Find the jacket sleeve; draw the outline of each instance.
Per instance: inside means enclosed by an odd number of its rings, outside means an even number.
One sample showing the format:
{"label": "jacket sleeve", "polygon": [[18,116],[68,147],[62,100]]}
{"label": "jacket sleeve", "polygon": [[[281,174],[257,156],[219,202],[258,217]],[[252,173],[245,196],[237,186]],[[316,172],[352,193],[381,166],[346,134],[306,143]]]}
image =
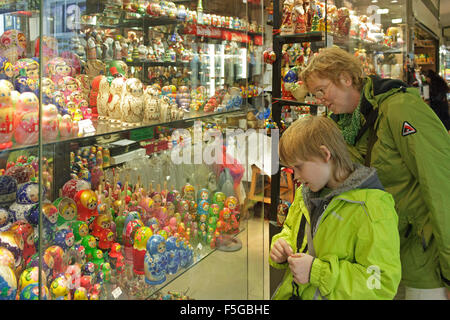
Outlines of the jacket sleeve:
{"label": "jacket sleeve", "polygon": [[[354,243],[355,248],[353,261],[349,261],[349,257],[339,257],[333,254],[325,255],[315,259],[312,266],[310,276],[310,284],[320,289],[320,294],[328,299],[337,300],[360,299],[393,299],[397,291],[401,277],[400,244],[397,226],[398,220],[394,207],[394,202],[391,195],[386,193],[377,203],[372,203],[366,207],[368,214],[357,212],[362,215],[360,225]],[[382,216],[374,221],[373,216]]]}
{"label": "jacket sleeve", "polygon": [[[410,94],[396,95],[390,103],[392,107],[387,108],[387,120],[396,145],[405,164],[417,180],[426,205],[430,214],[431,224],[439,252],[439,263],[445,286],[449,289],[450,273],[450,220],[448,215],[450,206],[450,136],[439,119],[429,106],[424,103],[418,95]],[[414,127],[415,133],[406,135],[401,131],[406,122]]]}
{"label": "jacket sleeve", "polygon": [[[301,188],[297,188],[295,198],[289,209],[289,211],[285,221],[281,232],[273,236],[272,239],[270,249],[271,250],[274,244],[278,239],[282,238],[290,245],[294,252],[296,251],[297,247],[297,235],[301,217],[302,213],[301,206],[303,199],[301,195]],[[287,262],[280,264],[273,262],[269,255],[269,263],[273,268],[284,269],[289,267]],[[303,246],[306,245],[306,237],[305,237]]]}

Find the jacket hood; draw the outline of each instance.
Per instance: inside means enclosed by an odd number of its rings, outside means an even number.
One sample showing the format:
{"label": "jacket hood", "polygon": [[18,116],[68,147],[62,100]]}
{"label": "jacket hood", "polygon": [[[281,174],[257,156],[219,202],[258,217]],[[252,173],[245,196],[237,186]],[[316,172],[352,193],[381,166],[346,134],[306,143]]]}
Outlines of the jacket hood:
{"label": "jacket hood", "polygon": [[355,163],[355,169],[348,177],[338,188],[334,189],[323,197],[320,197],[320,192],[312,192],[309,187],[302,187],[302,194],[304,202],[311,216],[311,225],[314,225],[318,218],[323,212],[333,197],[337,196],[345,192],[356,189],[374,189],[385,190],[379,179],[375,168],[367,167],[357,163]]}

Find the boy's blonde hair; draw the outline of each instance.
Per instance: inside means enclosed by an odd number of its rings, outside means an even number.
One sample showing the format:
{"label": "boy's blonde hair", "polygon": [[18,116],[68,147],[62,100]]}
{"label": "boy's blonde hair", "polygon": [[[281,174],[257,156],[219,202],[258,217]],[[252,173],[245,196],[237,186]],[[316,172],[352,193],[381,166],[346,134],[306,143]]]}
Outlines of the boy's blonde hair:
{"label": "boy's blonde hair", "polygon": [[318,116],[306,116],[295,121],[287,128],[280,139],[279,148],[280,159],[282,164],[291,167],[295,165],[298,160],[305,161],[310,161],[314,158],[324,159],[324,155],[319,146],[326,146],[331,154],[331,158],[333,165],[335,179],[339,181],[338,174],[343,171],[354,172],[354,166],[349,154],[346,143],[340,130],[333,120],[326,117]]}
{"label": "boy's blonde hair", "polygon": [[357,57],[338,47],[329,47],[321,50],[318,55],[312,57],[307,66],[303,70],[300,76],[308,87],[308,80],[313,74],[322,78],[330,79],[336,86],[340,87],[340,78],[343,73],[345,73],[350,76],[353,82],[353,86],[357,89],[362,90],[364,74],[362,65],[360,61]]}

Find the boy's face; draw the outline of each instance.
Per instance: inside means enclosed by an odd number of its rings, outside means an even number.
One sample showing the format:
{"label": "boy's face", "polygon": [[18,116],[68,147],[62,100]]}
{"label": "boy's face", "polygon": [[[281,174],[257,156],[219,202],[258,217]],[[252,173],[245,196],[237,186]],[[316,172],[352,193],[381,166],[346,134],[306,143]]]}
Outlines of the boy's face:
{"label": "boy's face", "polygon": [[316,96],[317,100],[335,114],[353,113],[359,102],[359,92],[352,85],[352,79],[342,75],[340,86],[338,86],[329,79],[318,76],[317,73],[313,73],[310,77],[307,78],[307,83],[309,91]]}
{"label": "boy's face", "polygon": [[306,161],[304,160],[298,160],[292,167],[294,171],[294,178],[302,183],[302,185],[310,188],[314,192],[318,192],[329,183],[332,178],[332,169],[330,161],[326,162],[320,158],[314,158],[311,160]]}

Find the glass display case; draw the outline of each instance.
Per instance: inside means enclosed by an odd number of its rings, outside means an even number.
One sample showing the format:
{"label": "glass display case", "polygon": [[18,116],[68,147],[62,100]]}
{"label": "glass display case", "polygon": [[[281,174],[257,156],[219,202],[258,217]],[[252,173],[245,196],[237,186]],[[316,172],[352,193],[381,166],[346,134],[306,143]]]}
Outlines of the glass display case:
{"label": "glass display case", "polygon": [[262,299],[264,290],[262,249],[255,251],[254,247],[263,244],[253,242],[253,233],[262,233],[263,219],[255,215],[247,198],[251,178],[248,170],[260,151],[251,140],[265,134],[249,135],[244,129],[259,127],[258,116],[265,109],[259,85],[262,74],[262,21],[263,7],[260,1],[156,1],[86,1],[25,1],[3,1],[0,7],[1,111],[0,258],[0,299],[229,299]]}

